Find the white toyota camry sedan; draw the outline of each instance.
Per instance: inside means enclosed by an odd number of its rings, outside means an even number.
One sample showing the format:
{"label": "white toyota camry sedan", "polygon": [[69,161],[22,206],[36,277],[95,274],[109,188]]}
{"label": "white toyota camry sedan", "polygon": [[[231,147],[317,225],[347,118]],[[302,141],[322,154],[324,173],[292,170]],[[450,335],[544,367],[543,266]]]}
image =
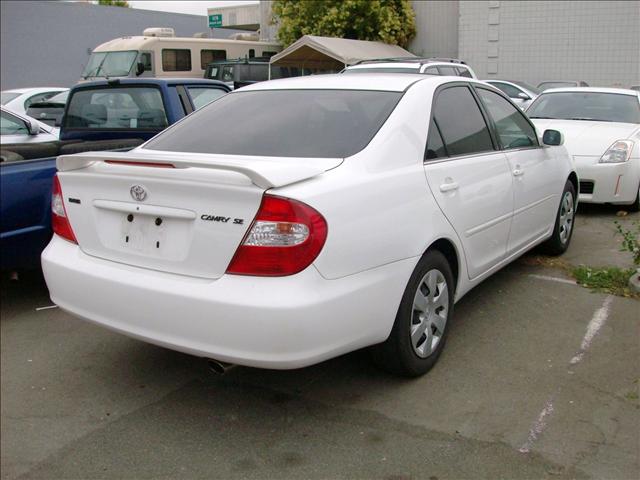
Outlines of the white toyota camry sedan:
{"label": "white toyota camry sedan", "polygon": [[473,79],[411,75],[364,74],[315,76],[259,83],[236,91],[195,112],[146,143],[130,152],[97,152],[58,157],[52,204],[54,237],[42,255],[42,265],[53,302],[70,313],[138,339],[221,362],[267,368],[286,369],[306,366],[370,345],[374,360],[390,371],[404,375],[423,375],[435,362],[443,349],[455,302],[478,283],[531,248],[544,242],[550,253],[562,254],[571,240],[578,179],[558,131],[546,131],[542,145],[530,120],[500,91]]}
{"label": "white toyota camry sedan", "polygon": [[544,91],[528,109],[527,113],[539,130],[554,129],[563,133],[566,142],[565,146],[575,161],[580,183],[579,200],[586,203],[608,203],[627,206],[637,212],[640,208],[640,93],[632,90],[604,88],[564,88]]}

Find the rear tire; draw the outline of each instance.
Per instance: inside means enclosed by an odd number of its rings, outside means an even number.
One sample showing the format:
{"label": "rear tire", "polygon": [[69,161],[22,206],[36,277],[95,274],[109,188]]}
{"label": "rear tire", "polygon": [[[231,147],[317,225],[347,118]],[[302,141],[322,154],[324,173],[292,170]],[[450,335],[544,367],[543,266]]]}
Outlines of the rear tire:
{"label": "rear tire", "polygon": [[454,289],[454,278],[449,264],[443,254],[435,249],[426,253],[421,259],[411,275],[400,304],[392,330],[386,341],[371,348],[372,359],[379,367],[396,375],[415,377],[425,374],[434,366],[445,345],[448,323],[453,311]]}
{"label": "rear tire", "polygon": [[574,228],[576,197],[575,189],[571,181],[567,180],[562,195],[555,222],[553,234],[543,245],[543,249],[547,254],[556,256],[564,253],[567,249],[570,243]]}

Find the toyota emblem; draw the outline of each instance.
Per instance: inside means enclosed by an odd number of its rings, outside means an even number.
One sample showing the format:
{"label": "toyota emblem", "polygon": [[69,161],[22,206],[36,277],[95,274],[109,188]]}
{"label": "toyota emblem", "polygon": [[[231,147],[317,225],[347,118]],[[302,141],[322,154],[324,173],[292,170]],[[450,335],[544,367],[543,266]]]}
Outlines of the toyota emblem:
{"label": "toyota emblem", "polygon": [[137,201],[142,201],[146,199],[147,197],[147,191],[140,185],[133,185],[130,189],[130,193],[133,199]]}

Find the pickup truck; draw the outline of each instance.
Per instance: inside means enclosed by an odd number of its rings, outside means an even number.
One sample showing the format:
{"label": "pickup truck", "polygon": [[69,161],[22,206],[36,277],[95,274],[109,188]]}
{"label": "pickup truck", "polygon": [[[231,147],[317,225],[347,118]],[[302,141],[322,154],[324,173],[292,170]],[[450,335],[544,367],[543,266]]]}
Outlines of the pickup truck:
{"label": "pickup truck", "polygon": [[202,79],[113,79],[81,83],[71,89],[60,127],[59,141],[34,141],[39,132],[25,119],[24,139],[18,142],[15,135],[11,135],[11,143],[6,143],[10,136],[0,134],[0,270],[13,270],[39,268],[41,252],[51,238],[50,218],[52,178],[56,171],[55,160],[58,155],[90,151],[127,150],[139,145],[190,113],[230,91],[229,87],[218,81]]}

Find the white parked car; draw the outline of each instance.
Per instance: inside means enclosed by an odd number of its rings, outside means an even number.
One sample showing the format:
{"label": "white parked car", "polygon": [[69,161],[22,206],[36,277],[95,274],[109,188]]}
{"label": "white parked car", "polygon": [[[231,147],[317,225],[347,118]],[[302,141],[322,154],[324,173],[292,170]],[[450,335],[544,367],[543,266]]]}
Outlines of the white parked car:
{"label": "white parked car", "polygon": [[[279,369],[304,367],[373,344],[373,357],[388,370],[405,375],[421,375],[433,365],[442,350],[455,301],[487,277],[541,242],[558,255],[570,245],[576,201],[577,177],[564,147],[541,145],[529,119],[501,93],[479,81],[415,75],[336,75],[295,78],[254,84],[222,97],[130,152],[88,153],[58,157],[52,205],[54,236],[41,258],[52,300],[64,310],[127,335],[184,352],[229,363]],[[544,139],[555,145],[562,143],[560,132],[548,131]],[[219,128],[219,118],[235,128]]]}
{"label": "white parked car", "polygon": [[590,203],[608,203],[622,205],[629,205],[632,210],[640,210],[640,93],[632,90],[605,88],[569,88],[544,91],[526,112],[539,130],[554,129],[563,133],[567,150],[573,156],[580,181],[580,201]]}
{"label": "white parked car", "polygon": [[490,84],[502,91],[517,105],[523,110],[526,110],[527,108],[540,93],[540,90],[524,82],[519,81],[497,80],[490,79],[484,81]]}
{"label": "white parked car", "polygon": [[550,89],[560,88],[583,87],[590,87],[587,83],[583,81],[571,80],[554,80],[550,81],[545,81],[540,83],[537,87],[541,92]]}
{"label": "white parked car", "polygon": [[0,104],[13,111],[20,114],[24,114],[31,104],[44,101],[61,92],[68,91],[68,88],[54,87],[40,87],[36,88],[30,88],[3,90],[0,94]]}
{"label": "white parked car", "polygon": [[20,115],[0,106],[1,119],[0,128],[0,145],[10,144],[37,143],[57,141],[59,137],[59,130],[36,120],[25,115]]}
{"label": "white parked car", "polygon": [[448,76],[458,76],[476,79],[477,77],[474,71],[462,61],[457,59],[439,58],[403,57],[395,58],[363,61],[345,68],[341,73],[347,74],[362,73],[403,73]]}

